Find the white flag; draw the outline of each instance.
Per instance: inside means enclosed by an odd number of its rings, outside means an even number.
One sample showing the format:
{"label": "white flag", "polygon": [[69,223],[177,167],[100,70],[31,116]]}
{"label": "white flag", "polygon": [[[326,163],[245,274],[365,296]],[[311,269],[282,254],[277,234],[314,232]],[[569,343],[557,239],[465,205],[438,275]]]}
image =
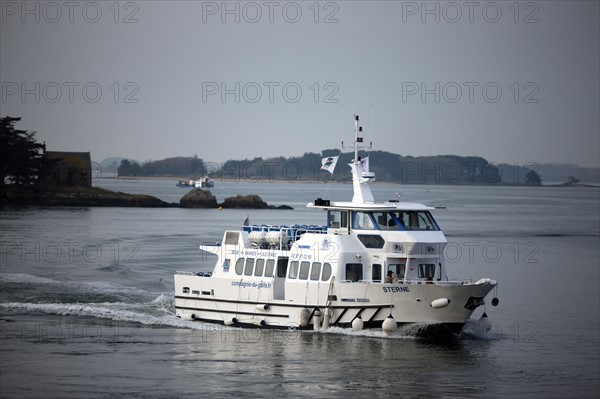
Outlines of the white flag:
{"label": "white flag", "polygon": [[322,159],[322,165],[321,169],[323,169],[333,174],[336,164],[338,160],[339,156],[334,156],[336,157],[327,157]]}
{"label": "white flag", "polygon": [[361,159],[361,166],[363,170],[363,172],[369,172],[369,157],[364,157],[366,158]]}

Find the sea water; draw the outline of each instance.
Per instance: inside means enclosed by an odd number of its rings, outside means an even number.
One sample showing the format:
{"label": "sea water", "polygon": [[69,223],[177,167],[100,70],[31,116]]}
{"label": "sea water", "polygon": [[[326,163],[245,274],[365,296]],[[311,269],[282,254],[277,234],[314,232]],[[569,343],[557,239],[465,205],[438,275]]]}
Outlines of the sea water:
{"label": "sea water", "polygon": [[[442,207],[434,213],[449,242],[445,252],[449,276],[456,279],[488,277],[498,281],[499,306],[479,308],[457,339],[423,339],[417,332],[420,326],[407,327],[390,336],[378,330],[353,331],[335,327],[319,332],[242,329],[181,320],[174,316],[173,272],[178,271],[211,271],[216,259],[197,250],[199,244],[221,241],[224,229],[237,229],[248,216],[251,224],[324,224],[324,212],[304,207],[318,196],[338,201],[352,198],[351,184],[218,181],[212,191],[219,201],[236,194],[258,194],[269,203],[291,205],[295,210],[233,210],[164,208],[34,207],[0,208],[0,397],[178,397],[189,396],[234,397],[517,397],[598,397],[600,390],[600,284],[599,280],[600,238],[600,192],[598,188],[501,187],[485,186],[405,186],[377,183],[372,188],[378,200],[397,199]],[[95,185],[126,192],[151,194],[169,202],[177,202],[186,191],[170,180],[96,180]],[[477,321],[484,310],[489,317],[485,326]]]}

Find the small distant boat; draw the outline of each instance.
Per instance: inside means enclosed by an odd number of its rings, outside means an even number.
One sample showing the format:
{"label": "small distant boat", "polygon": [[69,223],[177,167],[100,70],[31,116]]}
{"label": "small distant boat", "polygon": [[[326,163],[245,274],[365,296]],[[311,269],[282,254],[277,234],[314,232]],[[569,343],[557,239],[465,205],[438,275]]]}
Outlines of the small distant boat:
{"label": "small distant boat", "polygon": [[205,177],[198,179],[181,180],[177,183],[176,187],[187,188],[193,188],[191,187],[200,188],[210,188],[214,187],[214,182],[210,177],[206,176]]}

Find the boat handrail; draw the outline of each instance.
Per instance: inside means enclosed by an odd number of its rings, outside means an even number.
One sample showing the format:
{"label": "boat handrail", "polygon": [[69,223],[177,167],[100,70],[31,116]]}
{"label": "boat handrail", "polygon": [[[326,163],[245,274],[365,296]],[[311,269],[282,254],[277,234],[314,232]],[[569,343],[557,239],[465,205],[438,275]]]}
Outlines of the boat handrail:
{"label": "boat handrail", "polygon": [[283,225],[268,225],[265,224],[261,225],[246,225],[242,226],[242,231],[249,233],[257,232],[262,233],[269,233],[276,232],[285,233],[285,237],[282,235],[279,243],[275,243],[271,242],[271,246],[275,247],[279,246],[280,248],[284,247],[288,247],[294,242],[300,239],[301,236],[306,233],[323,234],[327,234],[327,226],[311,225],[302,225],[296,224],[291,226]]}
{"label": "boat handrail", "polygon": [[258,231],[259,232],[277,232],[284,231],[286,232],[300,230],[307,232],[316,232],[325,234],[327,231],[327,226],[311,225],[302,225],[296,224],[291,226],[283,225],[268,225],[265,224],[261,225],[246,225],[242,226],[242,230],[248,232]]}

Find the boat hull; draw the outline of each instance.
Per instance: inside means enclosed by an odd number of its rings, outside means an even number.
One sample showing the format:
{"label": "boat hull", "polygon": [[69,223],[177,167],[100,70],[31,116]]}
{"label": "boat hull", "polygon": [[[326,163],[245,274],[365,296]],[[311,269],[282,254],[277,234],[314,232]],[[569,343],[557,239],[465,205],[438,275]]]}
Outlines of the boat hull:
{"label": "boat hull", "polygon": [[[453,333],[459,333],[477,306],[483,304],[483,299],[496,285],[490,282],[462,284],[458,283],[421,283],[401,284],[367,283],[304,284],[287,283],[285,299],[273,299],[272,284],[267,281],[245,283],[210,277],[175,275],[176,289],[175,303],[177,315],[185,319],[232,325],[268,328],[314,329],[323,326],[325,319],[328,326],[351,327],[354,320],[361,317],[365,328],[381,328],[384,320],[391,315],[398,324],[446,325]],[[321,298],[310,303],[304,298]]]}

